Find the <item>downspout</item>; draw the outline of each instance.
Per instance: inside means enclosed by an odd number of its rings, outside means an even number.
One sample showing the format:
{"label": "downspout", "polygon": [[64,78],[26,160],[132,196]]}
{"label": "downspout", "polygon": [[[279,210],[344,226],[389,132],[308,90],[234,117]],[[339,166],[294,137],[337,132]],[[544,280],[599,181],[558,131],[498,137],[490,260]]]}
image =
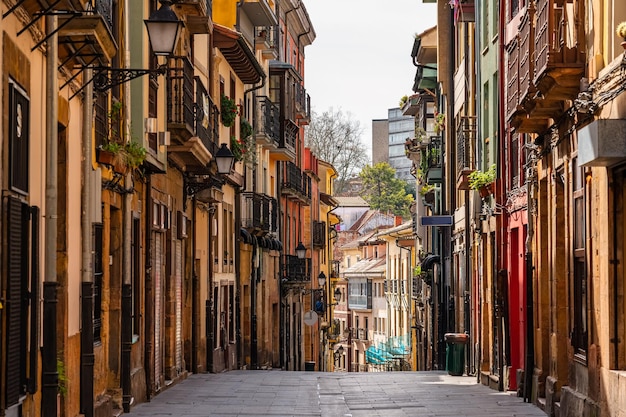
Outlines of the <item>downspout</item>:
{"label": "downspout", "polygon": [[[131,373],[132,323],[132,301],[131,240],[132,216],[132,199],[133,193],[127,188],[133,186],[132,169],[124,177],[125,191],[123,202],[123,224],[122,251],[123,255],[122,274],[122,280],[121,324],[120,328],[121,334],[121,378],[120,382],[122,390],[123,407],[125,412],[130,412],[131,396]],[[130,129],[131,111],[130,85],[125,85],[123,89],[124,101],[125,124],[124,129],[128,133]],[[130,51],[128,47],[130,40],[128,30],[123,37],[126,47],[124,53],[124,68],[130,68]],[[125,12],[124,27],[130,28],[129,14]],[[125,0],[125,10],[129,10],[129,0]]]}
{"label": "downspout", "polygon": [[153,344],[152,339],[153,335],[151,331],[154,323],[153,312],[154,305],[152,301],[153,294],[152,261],[151,253],[152,249],[152,205],[153,203],[151,191],[152,187],[151,172],[146,175],[146,189],[147,191],[144,206],[144,214],[145,223],[144,227],[145,235],[145,275],[144,279],[145,283],[144,306],[145,315],[144,332],[144,364],[146,384],[146,398],[149,402],[152,396],[153,376],[153,370],[152,366],[153,356]]}
{"label": "downspout", "polygon": [[[92,264],[92,200],[91,196],[92,160],[92,127],[93,105],[93,84],[87,81],[84,87],[83,104],[83,128],[82,132],[83,150],[82,176],[83,180],[81,193],[82,201],[81,232],[82,236],[82,262],[81,319],[81,364],[80,411],[86,417],[94,417],[94,357],[93,312],[94,306]],[[84,80],[92,80],[92,66],[87,66],[83,73]]]}
{"label": "downspout", "polygon": [[[291,9],[285,12],[284,22],[285,30],[285,36],[287,35],[288,29],[288,14],[299,9],[302,5],[302,1],[301,0],[298,2],[298,6]],[[285,38],[285,42],[283,42],[283,49],[284,47],[283,55],[286,60],[288,60],[284,62],[288,62],[289,57],[287,57],[287,49],[286,51],[287,45],[287,38]]]}
{"label": "downspout", "polygon": [[[214,204],[210,204],[209,210],[208,223],[209,221],[208,232],[209,237],[208,242],[208,281],[207,298],[205,303],[206,317],[206,336],[207,372],[214,372],[213,366],[213,356],[215,347],[214,322],[214,314],[213,285],[214,266],[212,237],[214,232],[213,228],[213,224],[216,207]],[[195,261],[193,264],[194,272],[195,274]],[[194,226],[194,241],[195,239],[195,224]]]}
{"label": "downspout", "polygon": [[58,79],[57,61],[58,53],[57,16],[53,14],[46,16],[47,48],[46,71],[46,162],[45,205],[45,270],[43,320],[42,324],[43,332],[42,361],[42,394],[41,405],[43,417],[57,417],[58,376],[57,365],[57,292],[58,285],[57,276],[57,233],[58,167]]}
{"label": "downspout", "polygon": [[240,258],[241,254],[239,240],[241,225],[241,187],[238,185],[234,185],[234,195],[235,199],[234,203],[234,234],[233,239],[235,266],[235,322],[237,354],[237,369],[242,369],[242,364],[243,348],[241,326],[241,271]]}
{"label": "downspout", "polygon": [[258,369],[258,346],[257,323],[257,293],[256,295],[257,287],[258,269],[256,266],[256,259],[258,249],[256,239],[252,243],[252,252],[250,265],[251,269],[250,284],[250,290],[251,296],[250,302],[251,318],[250,316],[251,324],[250,355],[251,369],[254,370]]}
{"label": "downspout", "polygon": [[[258,250],[256,241],[252,242],[253,248],[250,266],[251,275],[250,284],[251,330],[251,338],[250,351],[251,369],[258,369],[258,362],[257,315],[257,296],[256,292],[258,276],[259,272],[255,261],[256,254]],[[244,91],[244,109],[248,111],[247,98],[248,94],[249,94],[264,87],[266,82],[266,75],[262,74],[261,83]],[[257,173],[255,164],[252,170],[253,174],[253,192],[256,192],[256,183]],[[251,120],[252,125],[256,127],[256,122],[253,118],[257,112],[253,110]],[[247,171],[247,166],[243,168]],[[244,349],[242,345],[240,349]],[[238,314],[241,314],[238,309]],[[253,109],[255,108],[253,103]],[[241,227],[240,223],[238,226]]]}
{"label": "downspout", "polygon": [[[474,253],[474,241],[473,236],[474,230],[474,218],[472,218],[471,201],[472,192],[469,190],[464,190],[465,206],[465,248],[466,252],[465,257],[465,267],[467,310],[469,314],[466,318],[466,332],[469,332],[470,338],[470,343],[466,358],[468,365],[468,374],[476,374],[477,382],[480,382],[480,374],[476,363],[481,344],[480,318],[478,316],[480,313],[480,292],[478,286],[478,272],[475,273],[472,267],[475,254],[477,259],[478,255]],[[472,153],[477,145],[477,138],[480,137],[480,127],[478,122],[481,118],[482,107],[478,105],[476,94],[474,94],[475,105],[474,109],[476,116],[476,123],[474,130],[473,143],[465,147],[469,150],[467,155],[469,168],[472,169],[477,168],[477,155]],[[482,84],[480,59],[475,59],[475,67],[476,80],[473,92],[478,93],[479,88]],[[476,5],[476,27],[482,28],[482,6],[479,1]],[[475,57],[480,57],[480,46],[479,42],[474,42],[475,50]],[[471,328],[472,321],[471,318],[472,312],[476,313],[475,329]],[[468,119],[468,132],[472,126]],[[473,333],[475,340],[471,341]],[[471,141],[472,136],[468,137]],[[476,34],[480,37],[480,33]]]}
{"label": "downspout", "polygon": [[[199,291],[199,279],[198,272],[196,269],[196,246],[197,234],[196,230],[197,224],[197,216],[196,212],[197,208],[197,204],[196,195],[194,194],[192,201],[192,212],[193,238],[191,241],[191,276],[192,280],[191,287],[191,300],[192,304],[191,309],[192,312],[191,317],[191,370],[194,374],[198,372],[198,361],[199,323],[198,318],[200,314]],[[210,235],[208,239],[212,239]]]}

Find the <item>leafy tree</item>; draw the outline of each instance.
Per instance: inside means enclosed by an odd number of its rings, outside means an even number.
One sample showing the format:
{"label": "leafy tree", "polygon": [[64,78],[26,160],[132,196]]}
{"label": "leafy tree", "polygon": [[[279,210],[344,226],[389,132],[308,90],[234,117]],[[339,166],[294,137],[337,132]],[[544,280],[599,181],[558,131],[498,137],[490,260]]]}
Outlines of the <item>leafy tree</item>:
{"label": "leafy tree", "polygon": [[381,162],[371,166],[365,166],[359,174],[363,184],[362,192],[361,196],[369,203],[371,208],[382,212],[386,212],[405,217],[409,215],[409,209],[410,205],[414,199],[412,195],[407,193],[405,186],[406,182],[396,177],[395,169],[385,162]]}
{"label": "leafy tree", "polygon": [[333,165],[338,173],[338,178],[335,184],[335,191],[338,195],[346,189],[348,179],[354,177],[369,160],[366,149],[361,140],[362,130],[359,121],[353,119],[350,113],[345,113],[340,109],[335,111],[332,107],[320,114],[312,111],[311,121],[306,130],[305,145],[310,148],[318,158]]}

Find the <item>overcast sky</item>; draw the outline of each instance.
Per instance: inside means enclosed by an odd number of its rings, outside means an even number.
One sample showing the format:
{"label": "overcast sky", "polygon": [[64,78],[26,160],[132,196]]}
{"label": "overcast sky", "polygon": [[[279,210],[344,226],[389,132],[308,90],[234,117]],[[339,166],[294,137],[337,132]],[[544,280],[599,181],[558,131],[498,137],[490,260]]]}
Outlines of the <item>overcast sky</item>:
{"label": "overcast sky", "polygon": [[341,108],[344,113],[351,113],[353,119],[358,120],[364,130],[362,141],[371,154],[371,125],[373,119],[386,119],[388,108],[397,107],[402,96],[412,94],[412,87],[416,69],[413,65],[410,54],[412,49],[414,35],[436,25],[436,4],[425,4],[419,0],[303,0],[308,12],[317,36],[313,44],[305,48],[305,86],[311,98],[312,109],[319,113],[331,108]]}

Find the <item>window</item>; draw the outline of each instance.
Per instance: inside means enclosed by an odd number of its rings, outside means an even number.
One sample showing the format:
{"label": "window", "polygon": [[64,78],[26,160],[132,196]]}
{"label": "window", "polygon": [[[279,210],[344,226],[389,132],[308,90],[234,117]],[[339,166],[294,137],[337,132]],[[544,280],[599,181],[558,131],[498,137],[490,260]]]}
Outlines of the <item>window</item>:
{"label": "window", "polygon": [[585,255],[585,224],[584,183],[583,170],[577,166],[577,159],[573,158],[571,165],[573,192],[573,251],[574,257],[573,266],[574,270],[573,277],[573,307],[574,311],[573,318],[574,320],[572,332],[572,344],[577,355],[586,355],[588,335],[587,318],[587,281]]}
{"label": "window", "polygon": [[9,121],[10,177],[10,184],[12,189],[23,194],[28,194],[29,188],[29,101],[24,92],[14,83],[10,81],[9,86]]}

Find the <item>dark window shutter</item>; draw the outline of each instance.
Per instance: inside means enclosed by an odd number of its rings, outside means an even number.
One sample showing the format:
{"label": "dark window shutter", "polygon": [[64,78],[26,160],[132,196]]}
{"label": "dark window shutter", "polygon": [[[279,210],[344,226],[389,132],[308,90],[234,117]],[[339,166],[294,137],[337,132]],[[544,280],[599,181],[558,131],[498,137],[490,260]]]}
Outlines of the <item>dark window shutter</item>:
{"label": "dark window shutter", "polygon": [[27,286],[28,262],[28,251],[26,246],[28,242],[28,206],[13,197],[8,197],[7,231],[8,253],[7,271],[8,277],[7,281],[6,324],[6,351],[7,355],[6,368],[6,402],[7,408],[18,403],[19,397],[25,393],[26,373],[26,366],[25,359],[26,355],[28,298]]}
{"label": "dark window shutter", "polygon": [[28,379],[28,392],[34,394],[37,390],[38,364],[39,342],[39,333],[40,329],[39,316],[39,288],[40,282],[39,252],[40,237],[39,230],[40,208],[33,205],[30,209],[31,219],[31,262],[30,297],[30,319],[31,317],[29,346],[30,352],[30,359]]}

